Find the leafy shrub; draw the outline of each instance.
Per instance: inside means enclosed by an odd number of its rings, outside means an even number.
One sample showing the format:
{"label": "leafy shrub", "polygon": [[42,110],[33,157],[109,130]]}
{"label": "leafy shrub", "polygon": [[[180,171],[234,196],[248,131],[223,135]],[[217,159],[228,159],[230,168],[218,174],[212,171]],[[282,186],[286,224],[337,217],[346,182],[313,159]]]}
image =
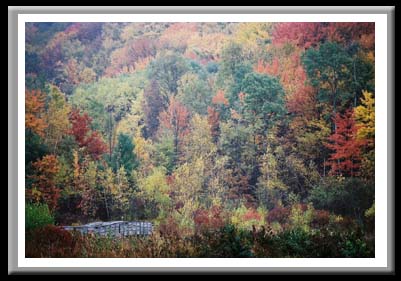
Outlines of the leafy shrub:
{"label": "leafy shrub", "polygon": [[283,207],[278,206],[271,210],[269,212],[267,216],[267,220],[270,224],[274,222],[277,222],[283,225],[288,223],[288,219],[290,214],[290,209]]}
{"label": "leafy shrub", "polygon": [[28,203],[27,205],[26,203],[25,214],[25,228],[26,230],[30,230],[47,225],[55,224],[54,223],[54,218],[52,214],[51,214],[47,205],[45,204],[32,204]]}
{"label": "leafy shrub", "polygon": [[245,230],[252,230],[253,228],[254,227],[259,228],[264,225],[265,225],[265,219],[267,211],[265,209],[261,208],[256,209],[251,207],[252,208],[248,208],[244,205],[242,205],[232,213],[231,222],[235,227]]}
{"label": "leafy shrub", "polygon": [[314,210],[312,219],[311,224],[312,227],[315,228],[323,228],[328,226],[330,222],[330,214],[328,211],[324,210]]}
{"label": "leafy shrub", "polygon": [[52,225],[47,225],[42,227],[34,229],[29,232],[27,236],[29,240],[27,241],[26,246],[26,257],[31,257],[35,258],[44,257],[72,257],[79,256],[79,252],[80,250],[78,246],[80,241],[80,234],[74,237],[70,232],[63,229],[59,227]]}
{"label": "leafy shrub", "polygon": [[296,229],[301,229],[307,232],[310,230],[310,225],[311,223],[314,210],[312,205],[298,204],[294,204],[291,209],[291,213],[289,219],[291,228]]}
{"label": "leafy shrub", "polygon": [[252,237],[250,231],[244,231],[235,227],[235,226],[231,224],[227,224],[218,231],[216,232],[204,231],[201,235],[197,235],[194,240],[198,257],[216,258],[229,257],[236,258],[240,258],[253,257],[253,254],[251,250],[252,244]]}
{"label": "leafy shrub", "polygon": [[301,228],[297,228],[290,230],[286,231],[279,235],[273,238],[277,248],[281,250],[280,256],[285,257],[308,257],[313,249],[313,245],[308,232]]}
{"label": "leafy shrub", "polygon": [[166,220],[159,224],[158,229],[161,237],[179,237],[180,235],[180,231],[179,226],[175,219],[171,217],[170,217],[166,219]]}
{"label": "leafy shrub", "polygon": [[253,247],[253,251],[256,257],[275,257],[284,258],[288,257],[295,258],[299,257],[308,258],[339,258],[350,257],[355,258],[370,257],[374,257],[374,241],[365,239],[363,232],[357,230],[349,232],[339,231],[330,231],[326,229],[307,232],[299,227],[294,229],[289,229],[277,234],[273,233],[272,231],[258,232],[255,236]]}
{"label": "leafy shrub", "polygon": [[374,234],[375,224],[375,203],[373,203],[371,207],[367,210],[365,212],[365,221],[366,229],[369,233]]}
{"label": "leafy shrub", "polygon": [[58,227],[50,225],[30,231],[26,244],[26,257],[81,257],[102,258],[106,257],[135,258],[179,258],[183,257],[232,258],[262,257],[281,258],[293,257],[316,258],[337,258],[350,257],[355,258],[374,257],[374,239],[367,239],[365,233],[358,227],[351,231],[328,229],[318,229],[308,232],[301,228],[287,229],[277,233],[268,226],[250,231],[238,229],[230,223],[217,230],[204,229],[203,231],[192,236],[183,236],[176,232],[167,233],[155,232],[151,235],[146,237],[133,236],[124,238],[102,237],[94,235],[82,235],[66,231]]}
{"label": "leafy shrub", "polygon": [[355,178],[339,178],[329,177],[320,185],[311,190],[309,199],[317,209],[323,209],[345,216],[350,216],[359,220],[362,221],[364,212],[372,205],[374,198],[374,185],[367,183],[361,179]]}
{"label": "leafy shrub", "polygon": [[224,215],[220,206],[213,206],[210,210],[200,209],[196,210],[194,213],[195,232],[198,233],[201,231],[210,230],[215,230],[220,228],[225,225],[224,224]]}

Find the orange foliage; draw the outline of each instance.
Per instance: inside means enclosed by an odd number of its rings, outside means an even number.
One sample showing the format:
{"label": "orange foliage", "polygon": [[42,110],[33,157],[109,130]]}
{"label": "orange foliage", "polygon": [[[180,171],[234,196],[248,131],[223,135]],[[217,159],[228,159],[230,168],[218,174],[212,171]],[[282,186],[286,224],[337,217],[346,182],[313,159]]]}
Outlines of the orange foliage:
{"label": "orange foliage", "polygon": [[242,219],[245,221],[255,220],[259,221],[263,218],[262,217],[255,209],[248,209],[246,213],[242,216]]}
{"label": "orange foliage", "polygon": [[42,116],[44,112],[45,99],[45,95],[39,90],[25,90],[25,128],[31,130],[40,136],[44,138],[44,130],[49,126],[45,123],[45,119]]}
{"label": "orange foliage", "polygon": [[218,90],[216,94],[212,99],[212,103],[215,104],[219,104],[228,105],[229,103],[227,99],[225,98],[225,94],[223,90]]}
{"label": "orange foliage", "polygon": [[193,36],[198,34],[198,29],[196,23],[174,23],[166,29],[160,37],[159,40],[160,44],[165,47],[170,47],[180,49],[184,49],[187,47],[189,39]]}
{"label": "orange foliage", "polygon": [[334,151],[326,165],[331,166],[331,174],[340,175],[354,176],[358,175],[358,171],[360,164],[361,156],[360,158],[361,148],[364,143],[364,141],[357,138],[357,128],[354,117],[354,111],[350,109],[343,115],[337,113],[334,119],[336,130],[329,138],[330,143],[325,146]]}
{"label": "orange foliage", "polygon": [[170,98],[169,106],[167,110],[160,113],[160,123],[163,127],[168,129],[178,136],[181,137],[188,133],[188,129],[189,113],[185,106],[184,106],[172,96]]}
{"label": "orange foliage", "polygon": [[273,76],[277,76],[279,73],[279,62],[277,58],[274,58],[271,64],[271,65],[264,63],[264,61],[260,60],[258,60],[258,63],[254,70],[258,73],[271,75]]}
{"label": "orange foliage", "polygon": [[190,115],[186,107],[184,106],[172,96],[170,98],[169,107],[159,115],[160,127],[161,131],[166,130],[170,131],[173,135],[174,141],[174,151],[177,156],[179,152],[179,147],[184,136],[189,133],[189,119]]}
{"label": "orange foliage", "polygon": [[307,118],[312,118],[316,103],[315,98],[316,92],[312,86],[308,85],[307,80],[307,75],[301,63],[299,52],[301,50],[296,50],[293,55],[281,59],[279,64],[279,60],[276,56],[272,63],[268,64],[261,60],[259,60],[257,65],[253,68],[256,72],[279,77],[281,83],[286,93],[286,105],[289,112],[303,115]]}
{"label": "orange foliage", "polygon": [[[48,205],[50,210],[55,210],[57,206],[57,201],[60,195],[60,190],[56,186],[55,181],[55,177],[60,170],[60,166],[56,156],[54,155],[45,155],[42,159],[35,162],[32,165],[35,171],[35,174],[31,176],[33,181],[32,188],[39,191],[39,201],[44,202]],[[27,194],[28,199],[32,199],[34,198],[29,196],[33,195],[31,189]]]}

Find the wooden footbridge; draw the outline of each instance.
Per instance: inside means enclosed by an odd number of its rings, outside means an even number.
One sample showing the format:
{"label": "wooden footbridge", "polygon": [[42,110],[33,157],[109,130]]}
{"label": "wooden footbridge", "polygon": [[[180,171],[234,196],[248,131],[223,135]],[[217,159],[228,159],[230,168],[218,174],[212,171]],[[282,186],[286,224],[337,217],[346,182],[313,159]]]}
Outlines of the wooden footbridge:
{"label": "wooden footbridge", "polygon": [[153,226],[151,222],[122,221],[113,221],[109,222],[95,222],[84,225],[78,226],[63,226],[64,230],[74,231],[78,231],[83,234],[87,234],[91,233],[100,235],[101,236],[111,236],[115,237],[134,236],[134,235],[141,236],[146,236],[151,234],[153,230]]}

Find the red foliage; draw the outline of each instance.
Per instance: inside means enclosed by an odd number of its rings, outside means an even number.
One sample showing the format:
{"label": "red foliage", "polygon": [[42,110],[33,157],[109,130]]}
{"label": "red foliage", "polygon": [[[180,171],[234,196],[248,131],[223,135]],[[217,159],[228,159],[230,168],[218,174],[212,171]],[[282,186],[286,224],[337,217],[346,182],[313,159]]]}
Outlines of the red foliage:
{"label": "red foliage", "polygon": [[215,230],[220,228],[224,226],[224,216],[222,210],[222,208],[218,206],[214,206],[208,210],[204,209],[199,209],[194,212],[194,217],[195,229],[197,233],[207,230]]}
{"label": "red foliage", "polygon": [[166,176],[166,181],[169,186],[172,186],[174,184],[175,178],[173,173],[172,175],[170,175]]}
{"label": "red foliage", "polygon": [[163,237],[176,238],[181,237],[181,232],[178,224],[174,218],[170,217],[168,217],[164,222],[160,223],[159,227],[158,227],[160,235]]}
{"label": "red foliage", "polygon": [[246,221],[255,220],[260,221],[262,218],[260,214],[254,209],[248,209],[246,213],[243,215],[242,219]]}
{"label": "red foliage", "polygon": [[331,154],[328,162],[325,164],[331,167],[331,174],[338,175],[357,176],[360,165],[361,155],[361,148],[365,142],[356,138],[357,128],[355,122],[353,109],[348,109],[344,115],[337,113],[334,119],[336,130],[329,138],[330,143],[324,145],[335,152]]}
{"label": "red foliage", "polygon": [[374,50],[374,45],[375,25],[374,23],[368,22],[360,23],[362,22],[355,23],[357,22],[338,22],[334,23],[330,23],[330,28],[327,29],[331,32],[328,32],[330,40],[336,41],[342,43],[349,44],[353,41],[359,41],[363,47]]}
{"label": "red foliage", "polygon": [[[280,23],[276,25],[272,35],[273,35],[273,44],[278,45],[288,42],[305,49],[318,46],[318,44],[327,40],[334,41],[344,44],[348,44],[353,41],[369,42],[365,46],[369,48],[374,47],[374,36],[375,28],[374,23],[341,22],[337,23],[325,23],[295,22],[289,22],[287,23]],[[369,37],[368,41],[366,41],[367,36]]]}
{"label": "red foliage", "polygon": [[70,134],[73,135],[79,146],[80,147],[85,147],[87,151],[92,157],[93,159],[98,160],[103,153],[107,152],[107,146],[102,139],[99,133],[95,131],[91,131],[90,127],[91,123],[91,119],[87,113],[81,114],[78,109],[73,109],[70,114],[70,118],[71,124]]}
{"label": "red foliage", "polygon": [[174,208],[179,212],[181,212],[179,210],[184,207],[184,203],[181,201],[180,201],[176,203]]}
{"label": "red foliage", "polygon": [[85,146],[86,142],[87,136],[90,130],[90,124],[92,120],[86,112],[82,116],[78,109],[74,109],[72,110],[71,110],[69,118],[70,118],[71,124],[72,126],[70,130],[70,134],[72,134],[80,147]]}
{"label": "red foliage", "polygon": [[299,47],[308,48],[312,46],[317,46],[319,42],[323,40],[327,37],[325,25],[322,23],[300,22],[288,22],[277,24],[273,32],[273,44],[282,44],[288,42],[292,43]]}
{"label": "red foliage", "polygon": [[99,159],[101,155],[107,152],[107,146],[102,139],[99,133],[100,132],[95,131],[90,134],[86,141],[86,145],[88,152],[95,160]]}
{"label": "red foliage", "polygon": [[51,258],[62,257],[75,257],[79,256],[80,248],[78,247],[80,240],[80,236],[78,235],[74,237],[70,232],[59,227],[52,225],[47,225],[47,226],[40,228],[35,229],[32,233],[29,233],[29,240],[26,244],[26,257],[34,258],[53,257]]}
{"label": "red foliage", "polygon": [[269,211],[267,217],[267,221],[270,223],[274,222],[278,222],[281,224],[286,224],[288,220],[290,213],[290,209],[282,207],[275,207],[275,208]]}
{"label": "red foliage", "polygon": [[303,203],[299,203],[301,204],[298,204],[298,206],[301,210],[303,212],[307,211],[308,207],[308,205]]}

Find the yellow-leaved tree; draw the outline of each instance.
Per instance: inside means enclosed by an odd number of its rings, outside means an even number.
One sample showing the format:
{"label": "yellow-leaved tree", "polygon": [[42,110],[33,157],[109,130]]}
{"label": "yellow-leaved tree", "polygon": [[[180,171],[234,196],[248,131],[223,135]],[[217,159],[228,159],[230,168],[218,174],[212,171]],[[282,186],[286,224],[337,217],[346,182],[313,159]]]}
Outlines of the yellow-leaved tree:
{"label": "yellow-leaved tree", "polygon": [[364,177],[369,178],[375,177],[374,176],[375,156],[374,152],[375,144],[375,100],[373,94],[367,91],[363,91],[363,96],[361,99],[361,105],[357,106],[354,111],[355,113],[355,117],[358,130],[357,131],[357,138],[363,141],[365,145],[364,144],[362,155],[362,167],[361,171]]}

